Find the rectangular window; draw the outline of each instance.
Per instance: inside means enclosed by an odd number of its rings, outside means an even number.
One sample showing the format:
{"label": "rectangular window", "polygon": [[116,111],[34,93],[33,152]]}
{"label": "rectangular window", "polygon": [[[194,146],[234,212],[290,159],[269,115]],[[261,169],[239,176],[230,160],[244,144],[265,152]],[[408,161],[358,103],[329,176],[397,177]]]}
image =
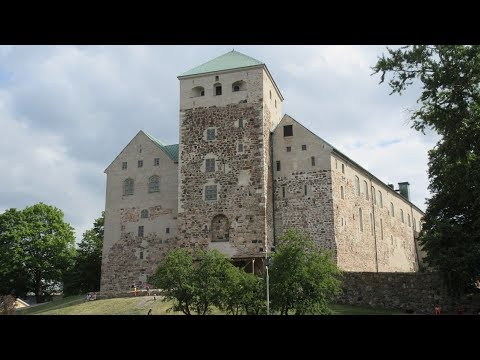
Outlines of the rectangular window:
{"label": "rectangular window", "polygon": [[369,196],[368,185],[366,181],[364,181],[365,196],[367,201],[369,200]]}
{"label": "rectangular window", "polygon": [[138,229],[138,237],[143,237],[144,235],[144,226],[139,226]]}
{"label": "rectangular window", "polygon": [[217,200],[217,185],[207,185],[205,188],[205,200]]}
{"label": "rectangular window", "polygon": [[154,158],[154,166],[159,166],[159,158]]}
{"label": "rectangular window", "polygon": [[122,162],[122,170],[126,170],[127,168],[127,162]]}
{"label": "rectangular window", "polygon": [[359,208],[359,219],[360,231],[363,232],[363,217],[362,210],[363,209]]}
{"label": "rectangular window", "polygon": [[380,208],[383,208],[383,203],[382,194],[380,190],[378,192],[379,198],[379,202]]}
{"label": "rectangular window", "polygon": [[315,166],[315,158],[313,155],[311,158],[311,165],[314,166]]}
{"label": "rectangular window", "polygon": [[143,160],[138,160],[138,168],[144,167],[143,166]]}
{"label": "rectangular window", "polygon": [[140,259],[143,259],[144,253],[143,255],[143,251],[140,251],[140,255],[139,253],[140,257]]}
{"label": "rectangular window", "polygon": [[243,124],[243,119],[239,119],[238,122],[238,126],[239,128],[243,128],[244,127]]}
{"label": "rectangular window", "polygon": [[289,146],[285,148],[287,149],[286,150],[287,152],[291,152],[291,147]]}
{"label": "rectangular window", "polygon": [[344,189],[342,185],[341,188],[341,199],[344,199]]}
{"label": "rectangular window", "polygon": [[394,206],[392,202],[391,203],[391,216],[394,217],[395,216],[394,211]]}
{"label": "rectangular window", "polygon": [[400,210],[401,220],[403,224],[404,222],[404,216],[403,209]]}
{"label": "rectangular window", "polygon": [[307,150],[307,145],[302,145],[302,151],[303,151]]}
{"label": "rectangular window", "polygon": [[308,194],[308,186],[306,185],[304,185],[304,195],[307,196]]}
{"label": "rectangular window", "polygon": [[206,172],[215,172],[215,159],[206,159]]}
{"label": "rectangular window", "polygon": [[372,196],[372,200],[375,206],[376,204],[377,206],[376,198],[376,194],[375,189],[372,185],[371,190]]}
{"label": "rectangular window", "polygon": [[360,190],[359,177],[357,176],[355,176],[355,185],[356,195],[359,196],[360,194]]}
{"label": "rectangular window", "polygon": [[293,126],[291,125],[287,125],[285,126],[284,127],[284,137],[291,136],[293,136]]}
{"label": "rectangular window", "polygon": [[222,87],[220,86],[216,86],[215,91],[216,89],[216,95],[219,96],[217,95],[222,95]]}
{"label": "rectangular window", "polygon": [[341,167],[342,167],[342,173],[345,174],[345,168],[343,163]]}
{"label": "rectangular window", "polygon": [[285,186],[282,186],[282,197],[285,198],[286,194],[286,190]]}
{"label": "rectangular window", "polygon": [[244,150],[243,143],[239,143],[238,146],[238,152],[243,152]]}
{"label": "rectangular window", "polygon": [[214,129],[207,129],[207,140],[215,140],[216,136],[216,130]]}
{"label": "rectangular window", "polygon": [[169,234],[170,232],[170,228],[166,228],[166,234]]}
{"label": "rectangular window", "polygon": [[281,165],[280,161],[276,161],[276,170],[279,171],[281,170]]}

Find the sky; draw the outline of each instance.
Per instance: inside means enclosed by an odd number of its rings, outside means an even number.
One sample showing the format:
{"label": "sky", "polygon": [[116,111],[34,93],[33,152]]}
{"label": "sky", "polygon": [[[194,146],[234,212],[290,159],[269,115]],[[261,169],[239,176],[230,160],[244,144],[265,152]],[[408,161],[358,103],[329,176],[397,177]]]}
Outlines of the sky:
{"label": "sky", "polygon": [[391,95],[387,84],[379,85],[380,75],[372,75],[371,68],[386,50],[386,46],[247,46],[243,45],[187,46],[25,46],[0,46],[0,178],[0,213],[10,208],[20,209],[41,202],[58,207],[64,212],[66,221],[74,227],[78,241],[85,230],[90,229],[105,207],[106,168],[137,133],[142,129],[168,144],[178,143],[179,90],[177,75],[234,49],[265,63],[284,96],[283,111],[298,121],[386,183],[410,182],[411,201],[425,211],[425,199],[429,197],[427,170],[427,153],[437,142],[438,136],[432,133],[423,134],[411,128],[410,112],[418,107],[419,88],[415,87],[401,95]]}

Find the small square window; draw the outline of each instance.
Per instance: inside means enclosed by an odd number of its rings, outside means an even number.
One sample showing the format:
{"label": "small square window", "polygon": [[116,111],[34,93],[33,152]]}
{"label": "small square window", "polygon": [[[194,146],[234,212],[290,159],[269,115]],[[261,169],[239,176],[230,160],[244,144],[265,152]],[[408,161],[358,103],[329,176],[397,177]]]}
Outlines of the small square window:
{"label": "small square window", "polygon": [[127,162],[122,162],[122,170],[126,170],[127,168]]}
{"label": "small square window", "polygon": [[219,76],[215,76],[215,81],[219,81]]}
{"label": "small square window", "polygon": [[159,158],[154,158],[154,166],[159,166]]}
{"label": "small square window", "polygon": [[215,172],[215,159],[206,159],[206,172]]}
{"label": "small square window", "polygon": [[138,160],[138,168],[144,167],[143,166],[143,160]]}
{"label": "small square window", "polygon": [[291,147],[289,146],[285,148],[287,149],[286,150],[287,152],[291,152]]}
{"label": "small square window", "polygon": [[169,234],[170,232],[170,228],[166,228],[166,234]]}
{"label": "small square window", "polygon": [[216,129],[207,129],[207,140],[215,140],[216,136]]}
{"label": "small square window", "polygon": [[307,146],[306,145],[302,145],[302,151],[303,151],[307,150]]}
{"label": "small square window", "polygon": [[287,125],[285,126],[284,127],[284,137],[291,136],[293,136],[293,126],[291,125]]}
{"label": "small square window", "polygon": [[217,185],[207,185],[205,188],[205,200],[217,200]]}

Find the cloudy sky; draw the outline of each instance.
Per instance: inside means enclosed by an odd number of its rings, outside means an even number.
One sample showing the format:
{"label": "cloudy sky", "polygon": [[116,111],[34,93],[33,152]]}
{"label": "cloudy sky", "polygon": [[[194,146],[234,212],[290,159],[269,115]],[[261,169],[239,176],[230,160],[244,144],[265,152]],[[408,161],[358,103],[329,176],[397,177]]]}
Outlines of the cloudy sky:
{"label": "cloudy sky", "polygon": [[20,208],[40,202],[56,206],[64,211],[66,219],[76,230],[77,240],[104,209],[106,176],[103,171],[141,128],[169,144],[178,143],[179,74],[224,53],[234,49],[266,63],[285,99],[283,110],[388,184],[409,181],[412,201],[421,209],[425,209],[425,198],[429,197],[427,172],[427,150],[433,147],[437,139],[434,134],[423,135],[410,128],[409,112],[416,107],[417,91],[389,96],[390,90],[386,84],[378,85],[379,75],[371,76],[371,68],[386,46],[248,46],[219,45],[215,46],[0,46],[0,170],[0,212],[12,207]]}

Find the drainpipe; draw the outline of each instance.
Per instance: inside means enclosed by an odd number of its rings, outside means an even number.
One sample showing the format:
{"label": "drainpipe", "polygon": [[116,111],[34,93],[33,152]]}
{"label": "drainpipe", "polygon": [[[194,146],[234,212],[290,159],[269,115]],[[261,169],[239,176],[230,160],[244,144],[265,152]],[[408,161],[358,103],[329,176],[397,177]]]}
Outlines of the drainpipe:
{"label": "drainpipe", "polygon": [[[378,252],[377,247],[376,232],[375,213],[375,205],[373,200],[375,196],[375,200],[376,198],[376,194],[372,193],[371,196],[372,210],[373,231],[374,238],[375,254],[375,260],[376,270],[377,274],[379,272],[378,267]],[[372,192],[372,178],[370,178],[370,191]]]}

